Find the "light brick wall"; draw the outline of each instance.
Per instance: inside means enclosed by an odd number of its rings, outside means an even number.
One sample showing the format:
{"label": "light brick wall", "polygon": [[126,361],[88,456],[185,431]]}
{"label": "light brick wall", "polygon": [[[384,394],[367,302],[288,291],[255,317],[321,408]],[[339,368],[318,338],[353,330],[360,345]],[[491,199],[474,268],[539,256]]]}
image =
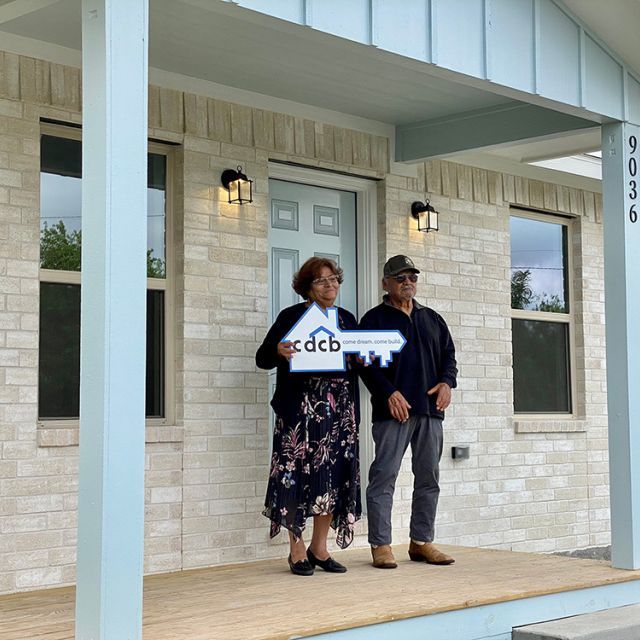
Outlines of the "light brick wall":
{"label": "light brick wall", "polygon": [[[173,153],[174,225],[175,420],[172,424],[147,428],[145,570],[155,572],[272,557],[285,557],[286,536],[268,541],[268,522],[261,513],[268,467],[268,376],[255,368],[254,354],[267,329],[267,276],[268,160],[291,162],[381,179],[378,186],[379,261],[398,252],[410,253],[426,274],[419,293],[448,320],[458,347],[461,382],[446,424],[446,444],[471,443],[472,459],[454,463],[444,452],[438,538],[445,542],[544,551],[606,543],[609,537],[603,311],[602,239],[599,196],[443,162],[422,164],[417,180],[389,174],[388,140],[365,133],[151,86],[149,100],[150,137],[180,144]],[[0,52],[0,593],[63,584],[74,581],[77,473],[77,427],[45,428],[37,424],[39,205],[39,120],[80,123],[80,77],[77,70]],[[512,402],[508,216],[510,203],[574,215],[573,232],[579,422],[537,425],[538,432],[520,433],[513,423]],[[255,203],[241,207],[227,205],[219,179],[222,170],[240,163],[254,180]],[[411,202],[428,195],[441,213],[441,232],[426,236],[415,231],[408,215]],[[412,479],[406,463],[399,479],[394,513],[395,541],[407,539]],[[355,544],[366,545],[366,522],[361,522]]]}
{"label": "light brick wall", "polygon": [[[193,125],[189,129],[202,134],[212,130],[212,118],[221,143],[193,135],[185,135],[185,207],[184,220],[185,274],[185,402],[183,563],[185,568],[284,555],[285,535],[271,544],[268,539],[268,522],[261,514],[268,471],[268,398],[266,373],[255,370],[255,352],[267,329],[267,259],[268,163],[271,159],[381,176],[388,160],[377,138],[276,114],[247,109],[234,112],[233,106],[203,101],[187,96]],[[254,181],[254,204],[239,207],[227,204],[227,194],[218,184],[223,169],[239,164]],[[338,157],[361,164],[339,164]],[[220,123],[223,117],[233,123]]]}
{"label": "light brick wall", "polygon": [[[418,179],[394,177],[387,180],[386,227],[386,256],[401,252],[410,252],[425,275],[419,294],[446,318],[456,342],[460,373],[459,384],[445,422],[445,450],[441,467],[442,490],[437,531],[438,540],[450,543],[534,551],[555,551],[609,543],[604,325],[603,258],[600,195],[435,160],[421,166]],[[541,421],[531,425],[514,419],[512,405],[509,214],[511,204],[575,217],[572,223],[574,312],[576,329],[577,420]],[[412,200],[423,200],[426,193],[440,213],[440,232],[425,237],[414,230],[407,216]],[[396,540],[404,540],[408,534],[411,472],[406,459],[396,497],[405,500]],[[449,447],[454,444],[470,444],[472,457],[466,461],[452,461]]]}

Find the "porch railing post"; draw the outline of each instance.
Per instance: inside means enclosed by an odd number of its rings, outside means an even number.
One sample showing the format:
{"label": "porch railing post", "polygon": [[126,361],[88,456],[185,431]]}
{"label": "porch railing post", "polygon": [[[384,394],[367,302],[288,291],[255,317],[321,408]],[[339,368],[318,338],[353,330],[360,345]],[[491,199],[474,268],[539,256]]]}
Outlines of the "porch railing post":
{"label": "porch railing post", "polygon": [[147,117],[148,47],[148,0],[82,0],[83,58],[83,138],[81,352],[79,509],[76,615],[76,640],[139,640],[142,636],[142,585],[143,563],[145,389]]}
{"label": "porch railing post", "polygon": [[640,569],[640,296],[637,291],[640,280],[640,127],[626,123],[616,123],[603,126],[602,133],[605,285],[609,456],[611,500],[612,563],[615,568]]}

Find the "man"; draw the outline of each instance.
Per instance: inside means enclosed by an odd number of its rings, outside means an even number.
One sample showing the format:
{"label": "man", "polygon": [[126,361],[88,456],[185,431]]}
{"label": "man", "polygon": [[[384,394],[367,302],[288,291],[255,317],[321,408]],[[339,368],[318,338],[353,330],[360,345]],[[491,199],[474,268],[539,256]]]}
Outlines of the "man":
{"label": "man", "polygon": [[386,293],[381,304],[368,311],[361,320],[361,328],[368,330],[400,330],[407,342],[401,352],[395,355],[387,368],[380,367],[378,363],[364,369],[363,378],[372,396],[373,422],[373,436],[375,444],[375,458],[370,468],[367,495],[369,534],[374,567],[391,569],[397,566],[391,547],[391,513],[396,480],[406,448],[411,444],[414,481],[410,527],[409,555],[411,560],[443,565],[452,564],[455,560],[433,546],[434,527],[439,491],[439,464],[443,444],[442,423],[445,410],[451,402],[451,389],[455,388],[457,371],[454,344],[444,319],[434,311],[414,300],[417,290],[418,270],[411,259],[404,255],[395,255],[384,264],[382,285]]}

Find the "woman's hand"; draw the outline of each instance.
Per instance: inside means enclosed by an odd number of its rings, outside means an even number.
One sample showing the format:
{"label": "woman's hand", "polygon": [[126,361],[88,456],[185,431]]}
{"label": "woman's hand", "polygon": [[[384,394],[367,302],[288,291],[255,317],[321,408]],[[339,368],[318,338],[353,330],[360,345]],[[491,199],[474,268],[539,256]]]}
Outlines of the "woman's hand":
{"label": "woman's hand", "polygon": [[296,351],[294,347],[294,343],[291,341],[282,342],[278,343],[277,350],[278,356],[285,358],[288,362],[292,358]]}

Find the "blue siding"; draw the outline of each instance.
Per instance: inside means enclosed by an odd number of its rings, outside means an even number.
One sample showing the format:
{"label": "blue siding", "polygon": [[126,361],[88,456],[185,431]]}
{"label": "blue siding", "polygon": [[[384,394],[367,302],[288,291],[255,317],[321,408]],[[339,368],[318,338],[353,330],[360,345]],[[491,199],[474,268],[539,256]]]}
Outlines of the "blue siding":
{"label": "blue siding", "polygon": [[536,101],[538,105],[576,115],[575,107],[583,107],[597,115],[587,116],[594,120],[599,116],[640,122],[637,103],[637,80],[614,53],[602,45],[556,0],[232,0],[239,5],[321,31],[434,65],[450,74],[442,76],[464,83],[471,80],[463,77],[455,78],[450,72],[462,74],[474,79],[473,86],[494,92],[497,85],[523,93],[511,96],[526,102],[532,93],[548,100],[547,104]]}
{"label": "blue siding", "polygon": [[307,0],[307,24],[316,29],[352,40],[367,44],[371,42],[370,26],[371,22],[371,9],[370,0],[350,0],[346,2],[342,0]]}
{"label": "blue siding", "polygon": [[[431,61],[430,5],[430,0],[404,0],[395,4],[391,4],[385,0],[373,0],[373,44],[383,49],[422,61]],[[402,38],[397,37],[398,33],[404,33]]]}
{"label": "blue siding", "polygon": [[485,46],[484,37],[484,2],[480,0],[431,0],[434,4],[435,34],[435,49],[434,62],[439,65],[469,75],[479,77],[485,77],[484,51]]}
{"label": "blue siding", "polygon": [[537,93],[558,101],[574,105],[580,105],[580,28],[550,0],[536,0],[540,3],[539,16],[539,31],[538,50],[539,58],[537,84]]}
{"label": "blue siding", "polygon": [[305,0],[279,0],[276,2],[271,2],[267,3],[263,0],[242,0],[241,4],[245,7],[256,11],[268,14],[281,19],[300,24],[305,24]]}
{"label": "blue siding", "polygon": [[[533,0],[524,0],[517,2],[510,0],[490,0],[487,5],[488,9],[487,23],[488,27],[488,79],[500,84],[513,86],[518,89],[535,94],[535,62],[534,49]],[[513,51],[518,51],[518,55],[514,55]]]}
{"label": "blue siding", "polygon": [[[585,66],[589,69],[589,73],[585,78],[585,84],[583,96],[585,108],[619,119],[623,119],[623,67],[613,59],[591,37],[585,36]],[[611,99],[619,96],[619,101]]]}

